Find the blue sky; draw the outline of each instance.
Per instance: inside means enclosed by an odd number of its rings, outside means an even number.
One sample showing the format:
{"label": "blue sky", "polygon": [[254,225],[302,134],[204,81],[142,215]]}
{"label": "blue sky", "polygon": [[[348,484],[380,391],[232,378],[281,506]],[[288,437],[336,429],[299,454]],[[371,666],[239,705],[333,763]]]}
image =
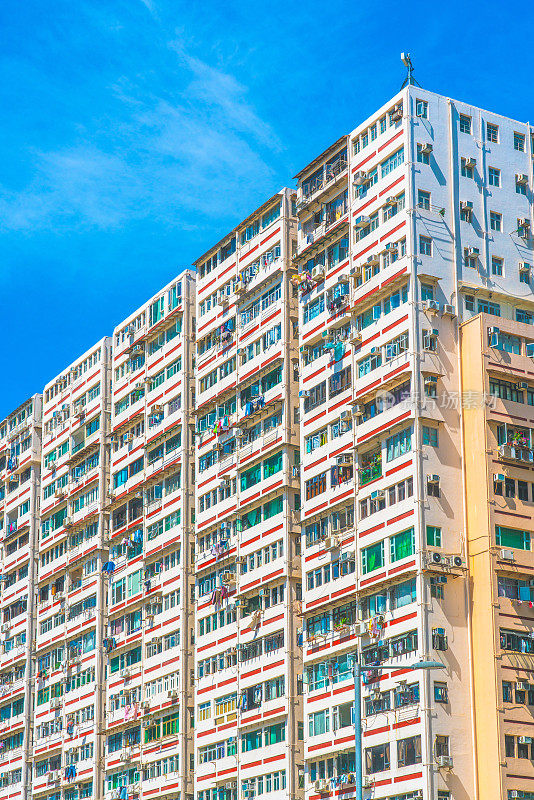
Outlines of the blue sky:
{"label": "blue sky", "polygon": [[529,46],[517,46],[520,30],[516,13],[503,14],[503,3],[373,3],[308,0],[304,3],[158,0],[4,0],[0,6],[0,106],[0,311],[7,336],[0,350],[0,374],[5,377],[0,398],[0,419],[42,386],[250,212],[321,151],[395,93],[404,79],[399,51],[411,51],[422,86],[524,120],[534,118]]}

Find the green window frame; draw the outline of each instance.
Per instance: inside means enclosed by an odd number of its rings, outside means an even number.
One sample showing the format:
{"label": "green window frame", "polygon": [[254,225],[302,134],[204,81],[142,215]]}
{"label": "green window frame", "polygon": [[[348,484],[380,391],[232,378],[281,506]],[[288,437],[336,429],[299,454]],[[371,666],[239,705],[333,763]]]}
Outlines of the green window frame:
{"label": "green window frame", "polygon": [[496,526],[496,543],[500,546],[529,551],[531,548],[531,536],[530,532],[501,526]]}
{"label": "green window frame", "polygon": [[426,528],[426,542],[428,546],[437,547],[442,547],[442,541],[441,528],[439,527],[427,525]]}
{"label": "green window frame", "polygon": [[366,574],[384,566],[385,562],[384,553],[384,540],[380,541],[363,549],[361,554],[362,564],[362,572]]}
{"label": "green window frame", "polygon": [[280,451],[267,459],[263,463],[263,475],[264,479],[270,477],[275,474],[282,469],[283,461],[283,456],[282,451]]}
{"label": "green window frame", "polygon": [[415,553],[415,538],[414,527],[401,532],[390,537],[390,561],[394,562],[412,555]]}

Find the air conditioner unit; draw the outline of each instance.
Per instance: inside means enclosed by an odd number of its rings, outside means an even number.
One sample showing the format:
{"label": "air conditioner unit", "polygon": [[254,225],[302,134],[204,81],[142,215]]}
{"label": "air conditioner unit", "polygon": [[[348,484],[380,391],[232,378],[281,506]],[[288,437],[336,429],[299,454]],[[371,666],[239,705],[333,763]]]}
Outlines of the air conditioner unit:
{"label": "air conditioner unit", "polygon": [[367,257],[366,262],[367,266],[372,266],[379,265],[380,261],[379,255],[375,253]]}
{"label": "air conditioner unit", "polygon": [[[520,691],[529,691],[531,685],[527,682],[523,682],[519,681],[517,682],[516,683],[516,689]],[[519,737],[520,739],[523,737]]]}
{"label": "air conditioner unit", "polygon": [[318,265],[312,268],[312,278],[317,279],[315,278],[320,278],[324,276],[325,269],[323,265]]}
{"label": "air conditioner unit", "polygon": [[429,554],[430,556],[430,562],[434,565],[449,566],[449,559],[445,556],[440,553],[434,551]]}
{"label": "air conditioner unit", "polygon": [[146,710],[150,709],[151,705],[151,701],[148,699],[141,701],[141,708],[145,710]]}
{"label": "air conditioner unit", "polygon": [[394,107],[392,114],[391,112],[391,120],[395,122],[402,120],[403,110],[402,104],[399,104]]}
{"label": "air conditioner unit", "polygon": [[528,178],[527,174],[523,174],[517,173],[515,176],[516,182],[517,184],[524,185],[528,183]]}
{"label": "air conditioner unit", "polygon": [[505,475],[501,473],[494,475],[494,482],[503,483],[505,480]]}
{"label": "air conditioner unit", "polygon": [[126,667],[120,670],[120,677],[123,678],[129,678],[130,676],[130,669],[127,667]]}
{"label": "air conditioner unit", "polygon": [[67,516],[66,516],[63,521],[63,525],[64,527],[68,527],[72,526],[73,522],[71,517]]}
{"label": "air conditioner unit", "polygon": [[390,206],[395,206],[397,202],[397,198],[394,196],[387,196],[385,200],[385,205]]}
{"label": "air conditioner unit", "polygon": [[427,387],[437,384],[438,379],[437,376],[433,375],[428,375],[424,376],[424,386]]}
{"label": "air conditioner unit", "polygon": [[529,388],[529,384],[526,382],[520,382],[516,384],[517,389],[524,390]]}
{"label": "air conditioner unit", "polygon": [[525,273],[529,273],[531,269],[531,265],[527,262],[520,262],[519,265],[519,272],[525,274]]}
{"label": "air conditioner unit", "polygon": [[369,216],[365,215],[361,215],[355,218],[354,225],[357,228],[361,228],[365,227],[369,225],[371,221]]}
{"label": "air conditioner unit", "polygon": [[353,177],[353,181],[356,186],[362,186],[368,181],[367,174],[365,171],[358,171],[356,172],[355,172]]}
{"label": "air conditioner unit", "polygon": [[513,550],[509,549],[501,549],[500,554],[500,558],[503,560],[511,561],[515,561],[515,555]]}
{"label": "air conditioner unit", "polygon": [[436,757],[436,761],[439,768],[444,768],[451,769],[453,766],[453,760],[452,756],[444,755]]}
{"label": "air conditioner unit", "polygon": [[377,489],[379,490],[374,490],[370,495],[371,500],[380,499],[381,499],[385,498],[386,492],[385,494],[385,490],[381,489]]}
{"label": "air conditioner unit", "polygon": [[365,413],[365,408],[362,404],[358,404],[354,406],[353,413],[354,415],[359,417],[364,415]]}
{"label": "air conditioner unit", "polygon": [[518,225],[519,227],[530,228],[530,220],[527,218],[519,218],[518,221]]}
{"label": "air conditioner unit", "polygon": [[337,537],[331,536],[330,537],[326,537],[324,541],[324,546],[326,550],[330,550],[335,549],[339,547],[339,543]]}
{"label": "air conditioner unit", "polygon": [[362,335],[360,331],[355,330],[351,332],[350,339],[350,343],[353,344],[359,344],[362,340]]}
{"label": "air conditioner unit", "polygon": [[437,474],[427,474],[427,483],[432,485],[439,484],[440,478],[441,477]]}
{"label": "air conditioner unit", "polygon": [[509,790],[508,795],[508,797],[513,799],[518,798],[519,798],[519,791],[517,790]]}
{"label": "air conditioner unit", "polygon": [[310,396],[310,391],[308,390],[300,390],[299,393],[299,397],[303,397],[305,398]]}
{"label": "air conditioner unit", "polygon": [[59,775],[59,771],[57,770],[49,770],[47,773],[47,777],[49,782],[54,782],[58,780],[60,776]]}
{"label": "air conditioner unit", "polygon": [[178,690],[176,689],[170,689],[172,690],[168,690],[167,695],[168,699],[177,699],[178,697]]}
{"label": "air conditioner unit", "polygon": [[430,155],[433,151],[433,146],[432,144],[427,142],[423,144],[421,148],[421,152],[426,155]]}
{"label": "air conditioner unit", "polygon": [[10,624],[8,623],[2,623],[0,630],[3,633],[8,633],[10,630]]}
{"label": "air conditioner unit", "polygon": [[469,157],[465,159],[465,166],[469,169],[474,168],[476,165],[476,159],[473,157]]}
{"label": "air conditioner unit", "polygon": [[50,707],[53,709],[57,709],[61,708],[61,702],[60,698],[52,698],[50,702]]}
{"label": "air conditioner unit", "polygon": [[462,568],[464,565],[464,561],[462,557],[458,555],[454,555],[451,560],[452,564],[451,565],[457,568]]}
{"label": "air conditioner unit", "polygon": [[319,793],[324,793],[329,792],[329,781],[322,779],[317,779],[314,784],[314,790]]}
{"label": "air conditioner unit", "polygon": [[131,759],[132,754],[130,748],[125,748],[121,751],[120,756],[120,760],[124,762],[129,762]]}
{"label": "air conditioner unit", "polygon": [[454,306],[449,304],[445,304],[443,307],[442,311],[443,315],[446,315],[455,316],[455,310]]}
{"label": "air conditioner unit", "polygon": [[349,420],[352,418],[352,414],[351,410],[342,410],[340,414],[340,420],[342,421]]}
{"label": "air conditioner unit", "polygon": [[473,209],[473,202],[471,201],[460,201],[460,210],[463,212],[471,212]]}
{"label": "air conditioner unit", "polygon": [[337,465],[348,465],[352,464],[353,459],[351,454],[346,454],[346,453],[340,455],[336,457],[336,461]]}
{"label": "air conditioner unit", "polygon": [[423,311],[439,312],[440,308],[439,302],[432,300],[425,300],[422,304]]}
{"label": "air conditioner unit", "polygon": [[488,329],[488,333],[491,337],[491,335],[496,335],[498,336],[500,332],[500,330],[498,327],[494,326],[490,326]]}

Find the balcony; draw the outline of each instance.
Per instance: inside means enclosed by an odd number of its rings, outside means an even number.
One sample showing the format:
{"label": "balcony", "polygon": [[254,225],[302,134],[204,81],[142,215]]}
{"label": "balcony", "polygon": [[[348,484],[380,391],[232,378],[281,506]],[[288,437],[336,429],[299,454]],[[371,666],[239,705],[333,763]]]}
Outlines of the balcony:
{"label": "balcony", "polygon": [[378,453],[369,454],[364,457],[364,462],[358,472],[359,487],[361,487],[382,476],[382,467],[381,452],[376,452]]}
{"label": "balcony", "polygon": [[530,448],[523,444],[516,444],[508,443],[499,445],[499,457],[508,460],[530,463],[534,462],[534,451]]}

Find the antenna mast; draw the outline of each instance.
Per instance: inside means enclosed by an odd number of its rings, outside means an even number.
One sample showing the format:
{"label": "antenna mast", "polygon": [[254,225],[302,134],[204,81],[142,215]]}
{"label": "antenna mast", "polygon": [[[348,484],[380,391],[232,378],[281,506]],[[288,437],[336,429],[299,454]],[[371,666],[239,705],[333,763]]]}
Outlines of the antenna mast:
{"label": "antenna mast", "polygon": [[413,76],[414,67],[411,61],[410,53],[406,53],[402,52],[401,55],[401,60],[407,69],[407,75],[401,87],[401,90],[405,88],[408,85],[416,85],[421,86],[418,82]]}

